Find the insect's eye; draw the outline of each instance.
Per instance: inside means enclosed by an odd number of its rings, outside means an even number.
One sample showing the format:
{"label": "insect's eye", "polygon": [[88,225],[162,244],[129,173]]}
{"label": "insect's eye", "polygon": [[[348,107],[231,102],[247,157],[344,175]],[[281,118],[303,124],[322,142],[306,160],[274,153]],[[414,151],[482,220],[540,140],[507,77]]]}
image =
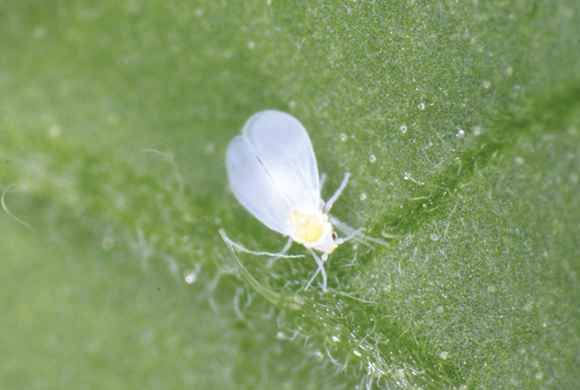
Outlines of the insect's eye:
{"label": "insect's eye", "polygon": [[332,232],[332,239],[335,240],[337,239],[337,235],[336,232]]}

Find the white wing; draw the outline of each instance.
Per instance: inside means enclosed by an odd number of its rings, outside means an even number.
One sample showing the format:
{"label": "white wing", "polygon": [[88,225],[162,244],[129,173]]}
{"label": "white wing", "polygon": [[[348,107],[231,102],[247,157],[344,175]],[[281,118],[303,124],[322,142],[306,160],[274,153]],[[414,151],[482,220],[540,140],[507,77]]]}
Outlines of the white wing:
{"label": "white wing", "polygon": [[305,129],[299,121],[289,114],[278,111],[269,110],[257,113],[248,120],[242,131],[254,148],[257,154],[272,177],[278,189],[288,200],[292,206],[309,209],[320,209],[320,194],[319,177],[316,159],[310,139]]}
{"label": "white wing", "polygon": [[299,121],[288,114],[276,111],[264,111],[254,115],[246,122],[241,135],[234,138],[228,147],[226,162],[230,185],[238,201],[259,220],[271,229],[286,235],[290,235],[289,214],[293,209],[319,210],[321,206],[318,171],[316,160],[308,134]]}
{"label": "white wing", "polygon": [[255,217],[271,229],[288,236],[290,231],[288,221],[288,215],[290,208],[289,203],[277,189],[268,173],[256,154],[255,150],[244,136],[236,136],[229,144],[226,157],[226,164],[230,186],[237,200]]}

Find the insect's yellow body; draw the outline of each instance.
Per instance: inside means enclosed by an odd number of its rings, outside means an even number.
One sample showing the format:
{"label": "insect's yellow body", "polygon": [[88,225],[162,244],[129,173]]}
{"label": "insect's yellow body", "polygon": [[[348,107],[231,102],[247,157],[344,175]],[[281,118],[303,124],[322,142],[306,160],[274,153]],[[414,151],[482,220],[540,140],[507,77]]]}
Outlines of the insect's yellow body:
{"label": "insect's yellow body", "polygon": [[290,222],[293,228],[292,239],[308,248],[315,248],[325,253],[329,254],[333,252],[337,246],[334,239],[334,231],[327,215],[320,211],[310,212],[295,209],[290,214]]}

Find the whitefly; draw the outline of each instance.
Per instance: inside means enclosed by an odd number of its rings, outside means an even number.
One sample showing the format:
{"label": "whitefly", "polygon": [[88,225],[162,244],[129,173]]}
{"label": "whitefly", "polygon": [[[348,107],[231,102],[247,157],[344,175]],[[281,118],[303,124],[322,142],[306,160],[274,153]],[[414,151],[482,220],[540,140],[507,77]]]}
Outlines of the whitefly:
{"label": "whitefly", "polygon": [[[317,269],[304,288],[308,288],[318,274],[322,274],[322,289],[327,290],[327,277],[324,266],[330,254],[340,245],[351,239],[356,239],[364,243],[374,242],[383,244],[383,241],[364,236],[360,230],[354,229],[330,215],[330,211],[348,184],[350,174],[346,173],[339,187],[327,201],[322,200],[321,194],[324,178],[319,176],[317,162],[310,138],[303,125],[294,117],[284,112],[267,110],[255,114],[248,119],[240,134],[233,138],[228,147],[226,154],[226,167],[230,187],[234,195],[241,205],[268,228],[288,238],[287,242],[280,252],[274,253],[250,250],[229,238],[221,228],[220,235],[231,249],[262,256],[268,256],[274,261],[281,258],[302,257],[288,254],[294,241],[305,247],[316,261]],[[343,235],[339,238],[337,231]]]}

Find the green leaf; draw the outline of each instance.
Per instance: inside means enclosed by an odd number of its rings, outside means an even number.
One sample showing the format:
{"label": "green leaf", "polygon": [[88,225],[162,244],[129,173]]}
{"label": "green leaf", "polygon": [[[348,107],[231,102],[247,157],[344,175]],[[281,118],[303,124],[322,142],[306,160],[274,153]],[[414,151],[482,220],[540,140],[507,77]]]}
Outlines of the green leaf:
{"label": "green leaf", "polygon": [[[330,2],[246,1],[242,2],[78,1],[0,1],[0,185],[2,189],[0,300],[4,311],[0,323],[0,387],[5,388],[353,388],[577,388],[580,350],[580,223],[580,53],[578,39],[580,7],[577,1],[401,2],[364,1]],[[354,178],[334,209],[340,219],[388,242],[386,246],[343,245],[328,262],[330,292],[302,288],[316,268],[309,258],[278,261],[270,268],[264,259],[231,253],[217,234],[220,228],[249,248],[276,250],[284,241],[252,219],[228,192],[223,161],[225,148],[248,116],[267,107],[287,110],[302,120],[311,134],[321,169],[330,176],[324,196],[329,195],[347,170]]]}

